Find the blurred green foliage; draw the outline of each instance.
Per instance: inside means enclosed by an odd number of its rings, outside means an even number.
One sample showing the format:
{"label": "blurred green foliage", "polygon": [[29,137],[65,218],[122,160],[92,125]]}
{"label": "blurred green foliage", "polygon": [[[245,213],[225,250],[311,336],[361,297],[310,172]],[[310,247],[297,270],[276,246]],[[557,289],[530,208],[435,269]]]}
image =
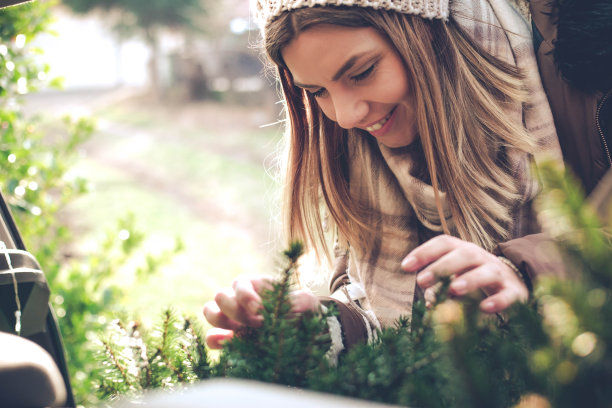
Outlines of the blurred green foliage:
{"label": "blurred green foliage", "polygon": [[95,129],[94,121],[87,118],[72,119],[66,116],[60,125],[40,117],[27,117],[22,113],[23,97],[44,87],[60,85],[60,81],[49,78],[49,66],[41,62],[43,51],[31,44],[37,35],[49,32],[52,2],[36,2],[0,10],[0,163],[0,188],[11,209],[28,250],[34,254],[45,272],[51,288],[51,297],[60,325],[77,402],[89,405],[95,403],[96,399],[89,373],[95,364],[95,358],[89,347],[90,341],[104,326],[111,314],[117,312],[129,288],[118,279],[119,274],[125,274],[127,265],[141,265],[130,268],[137,279],[149,276],[181,249],[182,245],[177,239],[176,247],[153,255],[140,253],[140,246],[146,237],[134,230],[134,217],[128,215],[107,231],[95,248],[88,253],[73,254],[79,237],[71,234],[70,218],[62,212],[68,203],[87,193],[87,181],[71,173],[71,169],[83,144],[90,138]]}

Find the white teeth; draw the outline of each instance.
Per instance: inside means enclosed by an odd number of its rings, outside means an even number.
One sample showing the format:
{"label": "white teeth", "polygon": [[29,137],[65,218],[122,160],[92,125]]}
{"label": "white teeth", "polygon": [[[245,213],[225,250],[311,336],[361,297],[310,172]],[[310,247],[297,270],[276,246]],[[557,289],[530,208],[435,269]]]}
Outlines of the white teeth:
{"label": "white teeth", "polygon": [[368,132],[371,132],[379,130],[383,127],[390,118],[391,116],[391,114],[389,114],[389,115],[380,121],[374,124],[365,128]]}

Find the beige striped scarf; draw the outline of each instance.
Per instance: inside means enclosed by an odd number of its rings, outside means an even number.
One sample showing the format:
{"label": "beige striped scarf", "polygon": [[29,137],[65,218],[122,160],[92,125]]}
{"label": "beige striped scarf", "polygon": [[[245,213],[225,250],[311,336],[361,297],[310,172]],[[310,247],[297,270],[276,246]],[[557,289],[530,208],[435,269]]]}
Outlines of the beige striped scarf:
{"label": "beige striped scarf", "polygon": [[[415,295],[416,275],[400,271],[400,262],[411,250],[433,236],[443,232],[432,187],[411,175],[410,148],[391,149],[379,144],[367,137],[351,137],[350,142],[350,190],[352,196],[361,200],[366,197],[377,219],[381,221],[371,246],[362,252],[348,244],[349,252],[339,251],[348,255],[349,295],[357,301],[369,317],[375,316],[377,320],[370,318],[371,323],[387,326],[394,323],[399,316],[410,316]],[[537,163],[544,156],[560,159],[561,155],[550,109],[541,85],[531,42],[531,34],[525,21],[506,0],[456,0],[451,3],[451,16],[489,53],[511,64],[515,64],[526,73],[530,98],[529,103],[516,109],[515,120],[522,121],[536,142],[539,149],[534,158]],[[530,175],[529,164],[532,158],[522,152],[510,151],[509,156],[515,176],[522,181],[523,203],[528,203],[537,192],[537,185]],[[511,239],[531,232],[529,222],[531,215],[530,205],[520,205],[512,212],[514,224],[510,226]],[[453,228],[449,210],[443,204],[449,228]]]}

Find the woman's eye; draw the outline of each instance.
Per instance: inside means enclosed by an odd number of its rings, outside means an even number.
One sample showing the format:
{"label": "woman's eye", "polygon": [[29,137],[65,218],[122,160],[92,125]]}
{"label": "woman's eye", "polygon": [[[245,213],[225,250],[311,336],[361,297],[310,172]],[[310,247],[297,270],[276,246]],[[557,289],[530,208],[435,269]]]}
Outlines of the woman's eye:
{"label": "woman's eye", "polygon": [[314,91],[308,91],[313,97],[317,98],[321,97],[325,95],[327,91],[325,88],[320,88],[319,90],[312,92]]}
{"label": "woman's eye", "polygon": [[358,82],[363,80],[367,78],[371,75],[375,68],[377,64],[375,63],[368,68],[364,71],[356,75],[351,77],[351,78],[354,82]]}

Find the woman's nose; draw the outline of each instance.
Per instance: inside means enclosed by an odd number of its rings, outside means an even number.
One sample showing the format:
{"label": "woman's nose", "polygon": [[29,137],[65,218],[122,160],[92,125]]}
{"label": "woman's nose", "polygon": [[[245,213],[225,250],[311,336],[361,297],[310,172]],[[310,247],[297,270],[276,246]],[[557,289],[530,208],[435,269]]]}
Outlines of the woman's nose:
{"label": "woman's nose", "polygon": [[339,94],[333,101],[333,105],[335,116],[335,120],[339,126],[345,129],[351,129],[360,125],[365,118],[368,112],[368,103],[357,95],[353,93]]}

